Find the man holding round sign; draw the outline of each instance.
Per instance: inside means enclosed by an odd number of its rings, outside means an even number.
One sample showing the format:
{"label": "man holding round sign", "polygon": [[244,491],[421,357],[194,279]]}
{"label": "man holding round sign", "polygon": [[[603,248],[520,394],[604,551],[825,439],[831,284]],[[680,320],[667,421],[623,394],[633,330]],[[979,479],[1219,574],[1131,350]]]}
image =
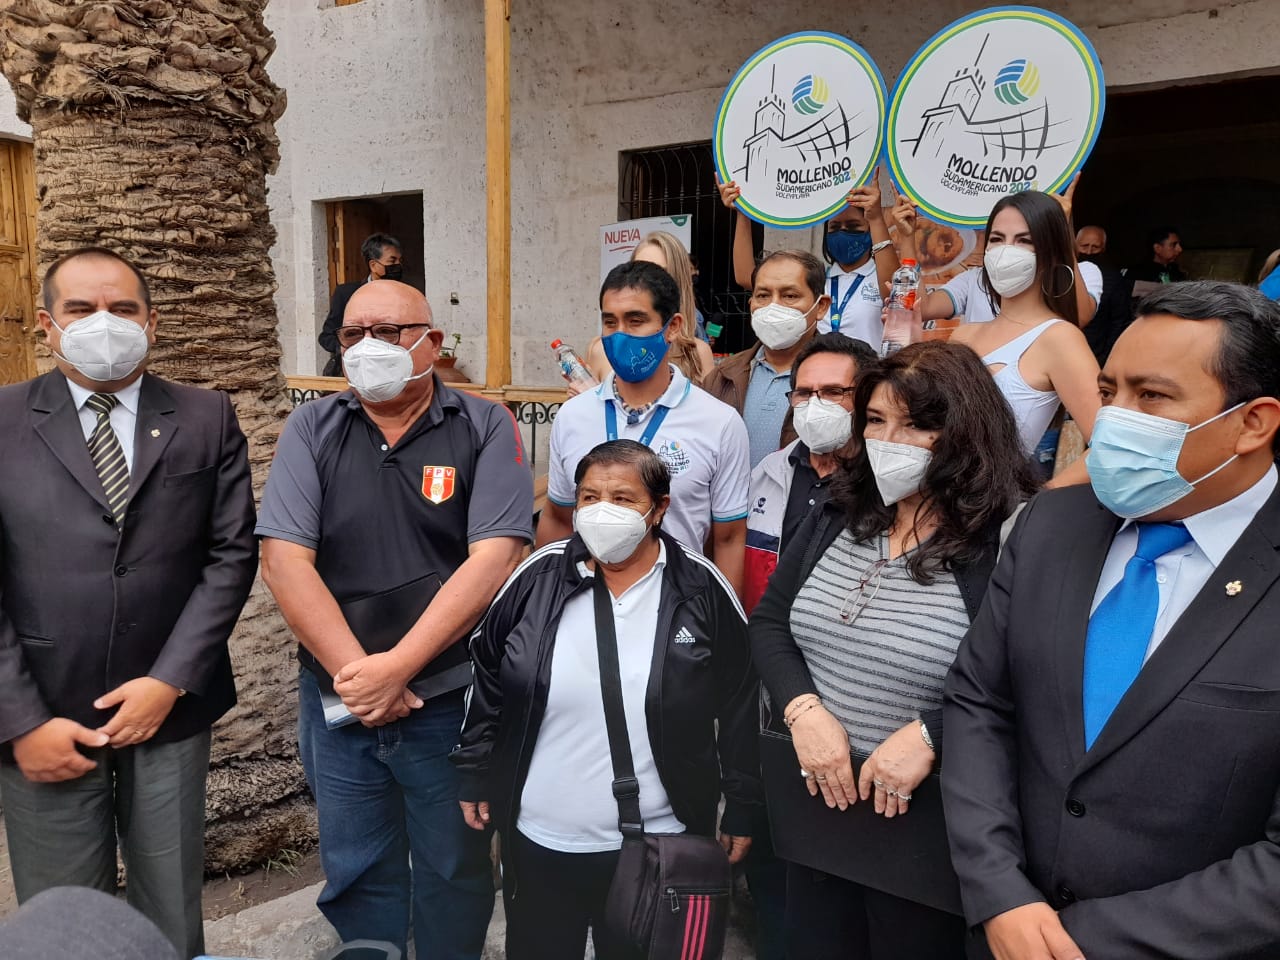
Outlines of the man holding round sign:
{"label": "man holding round sign", "polygon": [[1077,27],[1051,12],[1029,7],[994,7],[961,19],[940,31],[914,55],[895,86],[887,121],[886,150],[893,182],[929,218],[958,228],[983,226],[993,203],[1002,196],[1027,190],[1055,193],[1063,189],[1088,158],[1101,126],[1105,97],[1102,69],[1092,45]]}

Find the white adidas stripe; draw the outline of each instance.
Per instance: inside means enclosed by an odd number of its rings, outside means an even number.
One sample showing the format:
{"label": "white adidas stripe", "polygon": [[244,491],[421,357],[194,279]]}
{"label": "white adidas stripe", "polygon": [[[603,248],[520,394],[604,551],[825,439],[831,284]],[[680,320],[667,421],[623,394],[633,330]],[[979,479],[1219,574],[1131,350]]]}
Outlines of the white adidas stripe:
{"label": "white adidas stripe", "polygon": [[687,557],[705,567],[713,573],[724,591],[731,599],[735,608],[745,624],[747,617],[736,593],[722,572],[710,561],[700,553],[696,552],[681,543],[681,548]]}

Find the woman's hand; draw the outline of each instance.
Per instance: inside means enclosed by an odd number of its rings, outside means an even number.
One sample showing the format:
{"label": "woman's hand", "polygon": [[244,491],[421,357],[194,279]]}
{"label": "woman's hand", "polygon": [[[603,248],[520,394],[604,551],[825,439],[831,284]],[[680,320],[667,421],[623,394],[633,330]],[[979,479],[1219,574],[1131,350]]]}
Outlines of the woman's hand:
{"label": "woman's hand", "polygon": [[719,839],[722,847],[728,856],[728,860],[731,865],[741,862],[747,855],[751,846],[752,838],[735,836],[721,833]]}
{"label": "woman's hand", "polygon": [[898,195],[894,205],[889,212],[889,218],[896,230],[896,235],[899,241],[914,240],[917,222],[917,211],[916,206],[911,200],[904,196]]}
{"label": "woman's hand", "polygon": [[[1073,223],[1072,217],[1073,211],[1073,198],[1075,190],[1081,175],[1078,171],[1073,177],[1067,188],[1063,194],[1050,194],[1059,204],[1062,209],[1067,221],[1068,227],[1072,227]],[[1074,247],[1072,251],[1074,257]]]}
{"label": "woman's hand", "polygon": [[861,768],[858,785],[861,799],[866,800],[874,794],[874,807],[876,812],[888,818],[906,813],[913,792],[931,771],[935,760],[935,753],[922,739],[919,720],[913,720],[894,733],[873,751]]}
{"label": "woman's hand", "polygon": [[490,807],[487,801],[472,802],[466,801],[459,801],[463,817],[467,826],[476,830],[484,830],[490,825]]}
{"label": "woman's hand", "polygon": [[844,810],[857,801],[857,793],[853,777],[848,734],[840,722],[824,707],[818,705],[799,713],[791,727],[794,746],[807,789],[812,797],[821,794],[828,807]]}
{"label": "woman's hand", "polygon": [[737,182],[732,180],[725,183],[716,182],[722,202],[728,208],[733,209],[738,198],[741,194],[741,190],[736,183]]}
{"label": "woman's hand", "polygon": [[875,220],[883,220],[883,215],[881,193],[878,184],[878,166],[874,171],[868,183],[851,191],[848,195],[847,200],[848,206],[863,210],[869,224]]}

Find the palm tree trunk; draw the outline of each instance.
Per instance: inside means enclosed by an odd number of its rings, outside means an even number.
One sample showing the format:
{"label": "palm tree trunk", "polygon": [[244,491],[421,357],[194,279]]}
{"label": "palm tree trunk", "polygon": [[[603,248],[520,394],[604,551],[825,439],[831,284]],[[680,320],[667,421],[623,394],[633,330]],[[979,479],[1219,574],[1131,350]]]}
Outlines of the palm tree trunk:
{"label": "palm tree trunk", "polygon": [[[78,3],[71,0],[0,0],[0,68],[15,89],[20,113],[33,127],[38,197],[37,249],[42,269],[63,252],[84,245],[106,245],[136,263],[148,277],[161,322],[149,369],[164,377],[229,391],[248,439],[256,490],[260,492],[282,423],[288,413],[273,295],[276,286],[269,252],[275,236],[266,201],[265,176],[279,160],[274,125],[286,102],[264,70],[275,44],[261,18],[265,0],[206,0]],[[290,635],[267,591],[258,583],[231,641],[241,704],[217,727],[209,782],[207,868],[220,871],[261,861],[284,848],[304,846],[314,837],[314,821],[297,760],[293,728],[296,699]]]}

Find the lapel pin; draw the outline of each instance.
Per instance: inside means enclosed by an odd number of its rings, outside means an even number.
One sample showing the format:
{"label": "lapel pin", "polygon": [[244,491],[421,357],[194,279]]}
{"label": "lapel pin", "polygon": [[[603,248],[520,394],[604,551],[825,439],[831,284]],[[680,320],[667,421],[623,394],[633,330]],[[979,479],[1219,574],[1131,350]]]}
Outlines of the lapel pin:
{"label": "lapel pin", "polygon": [[1240,594],[1243,588],[1241,581],[1235,580],[1226,584],[1225,589],[1227,596],[1234,597]]}
{"label": "lapel pin", "polygon": [[150,432],[151,437],[156,438],[160,437],[160,432],[158,428],[153,428]]}

